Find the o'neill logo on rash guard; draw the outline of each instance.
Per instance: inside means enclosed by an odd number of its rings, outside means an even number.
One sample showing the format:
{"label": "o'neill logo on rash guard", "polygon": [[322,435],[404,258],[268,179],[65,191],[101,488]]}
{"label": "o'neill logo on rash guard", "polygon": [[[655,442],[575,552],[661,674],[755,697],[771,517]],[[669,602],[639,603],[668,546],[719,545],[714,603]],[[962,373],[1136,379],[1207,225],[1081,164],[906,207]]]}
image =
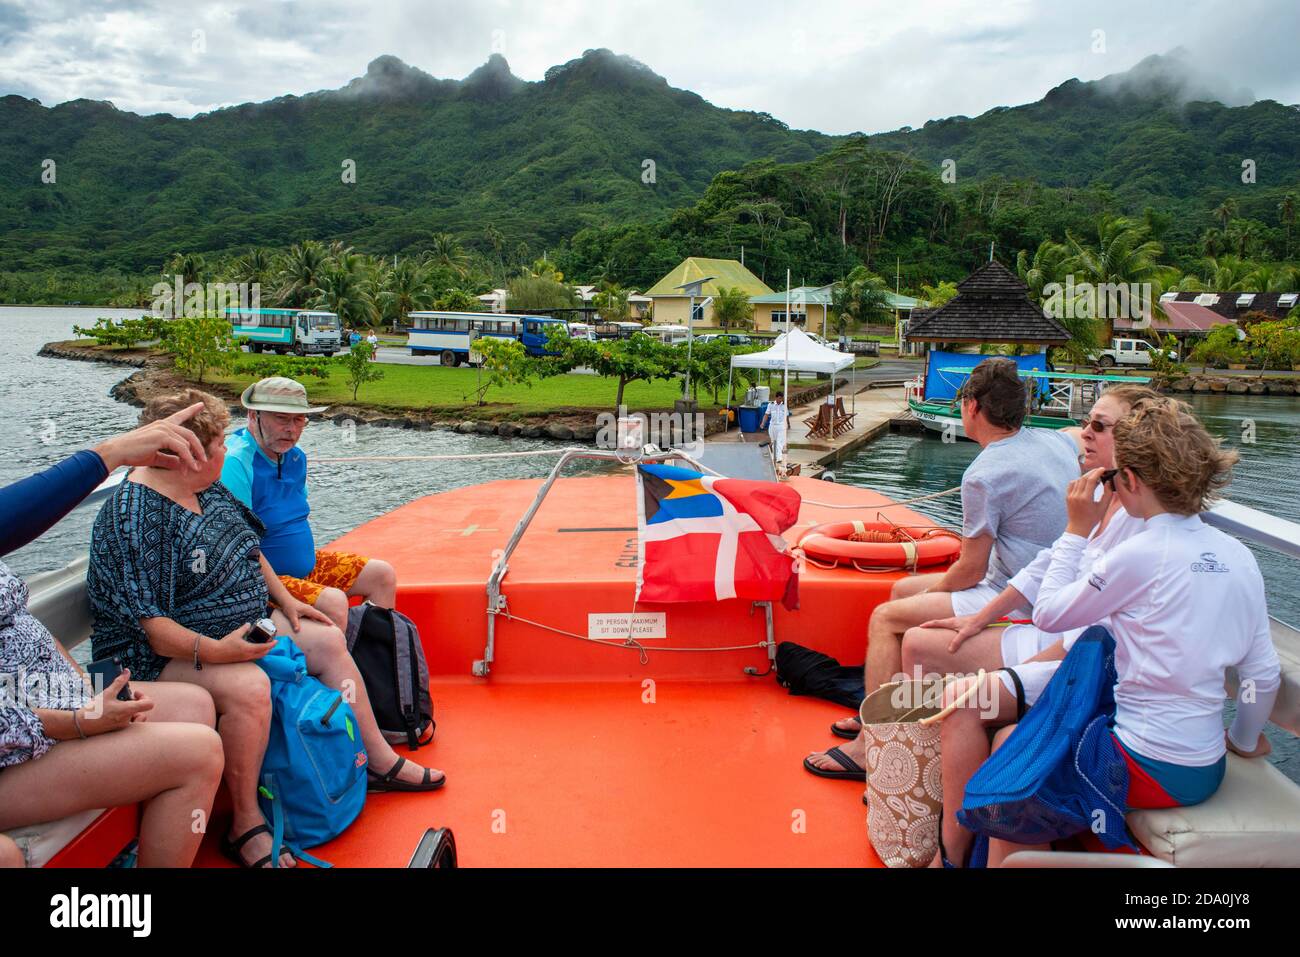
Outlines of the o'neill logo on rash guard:
{"label": "o'neill logo on rash guard", "polygon": [[1215,553],[1206,552],[1201,554],[1200,561],[1191,563],[1190,568],[1192,572],[1225,573],[1229,572],[1229,567],[1218,561]]}
{"label": "o'neill logo on rash guard", "polygon": [[1089,577],[1089,584],[1098,591],[1102,591],[1106,584],[1105,579],[1096,574],[1094,574]]}

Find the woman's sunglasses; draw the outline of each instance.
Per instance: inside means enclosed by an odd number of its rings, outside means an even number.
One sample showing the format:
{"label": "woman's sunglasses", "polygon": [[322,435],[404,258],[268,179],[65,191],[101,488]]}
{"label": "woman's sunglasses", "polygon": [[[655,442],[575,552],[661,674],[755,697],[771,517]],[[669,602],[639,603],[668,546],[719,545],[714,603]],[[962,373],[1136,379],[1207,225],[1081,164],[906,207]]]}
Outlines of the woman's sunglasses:
{"label": "woman's sunglasses", "polygon": [[1091,429],[1094,433],[1099,434],[1103,433],[1112,426],[1104,420],[1090,417],[1083,419],[1080,423],[1080,428],[1083,430]]}

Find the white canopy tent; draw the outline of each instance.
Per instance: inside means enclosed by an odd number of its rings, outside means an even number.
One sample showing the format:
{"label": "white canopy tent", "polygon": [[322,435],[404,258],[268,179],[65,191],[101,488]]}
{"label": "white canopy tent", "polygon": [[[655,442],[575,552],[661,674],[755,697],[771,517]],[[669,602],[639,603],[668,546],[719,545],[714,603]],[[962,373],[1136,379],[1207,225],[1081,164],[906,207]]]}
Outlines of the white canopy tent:
{"label": "white canopy tent", "polygon": [[801,329],[796,327],[778,337],[770,348],[764,351],[733,356],[730,363],[733,368],[754,368],[772,370],[789,370],[830,374],[840,371],[854,364],[854,355],[831,349],[816,342]]}
{"label": "white canopy tent", "polygon": [[[784,371],[786,380],[785,389],[788,393],[788,374],[790,370],[827,374],[832,377],[831,386],[833,395],[835,391],[835,374],[854,365],[855,355],[840,352],[822,345],[812,339],[801,329],[794,327],[777,338],[768,350],[732,356],[730,364],[731,369],[744,368]],[[731,396],[731,374],[729,370],[727,397]]]}

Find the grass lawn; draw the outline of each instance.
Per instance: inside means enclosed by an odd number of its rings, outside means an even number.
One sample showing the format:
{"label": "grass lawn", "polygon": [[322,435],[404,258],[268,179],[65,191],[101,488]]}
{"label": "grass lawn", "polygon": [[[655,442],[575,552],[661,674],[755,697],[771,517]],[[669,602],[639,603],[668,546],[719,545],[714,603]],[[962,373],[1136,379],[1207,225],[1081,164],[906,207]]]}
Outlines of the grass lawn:
{"label": "grass lawn", "polygon": [[[402,409],[462,410],[472,414],[479,375],[474,369],[381,364],[384,378],[360,386],[357,404]],[[521,415],[542,414],[565,407],[612,408],[617,392],[617,380],[582,374],[569,374],[536,381],[531,388],[525,386],[489,387],[482,411],[494,415]],[[629,383],[624,398],[629,409],[670,409],[681,392],[680,380]],[[343,369],[332,369],[329,380],[303,377],[312,403],[325,404],[352,403],[352,394]],[[257,379],[253,374],[211,375],[205,377],[239,391]],[[713,408],[710,394],[700,389],[701,409]]]}

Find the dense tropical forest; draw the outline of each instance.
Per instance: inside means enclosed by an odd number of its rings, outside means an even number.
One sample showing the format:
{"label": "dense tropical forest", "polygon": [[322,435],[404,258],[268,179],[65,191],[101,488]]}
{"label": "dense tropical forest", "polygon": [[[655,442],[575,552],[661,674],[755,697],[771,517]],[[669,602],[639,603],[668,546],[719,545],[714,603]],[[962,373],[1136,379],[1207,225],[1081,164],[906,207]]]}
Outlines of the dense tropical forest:
{"label": "dense tropical forest", "polygon": [[[557,279],[644,290],[687,254],[739,258],[770,283],[824,284],[863,269],[918,295],[959,278],[993,252],[1036,281],[1091,261],[1094,274],[1170,288],[1294,288],[1296,194],[1300,192],[1300,117],[1295,108],[1265,100],[1237,108],[1186,97],[1185,66],[1177,57],[1151,58],[1128,72],[1091,83],[1069,80],[1035,103],[873,136],[832,137],[789,129],[770,116],[718,109],[626,57],[593,50],[533,83],[521,82],[498,56],[463,81],[438,80],[386,56],[344,89],[225,109],[189,120],[123,113],[106,104],[76,100],[50,109],[20,97],[0,98],[0,301],[144,304],[161,271],[196,279],[264,282],[276,302],[334,304],[360,321],[380,321],[406,304],[470,305],[476,293],[511,283],[515,306],[565,299]],[[46,158],[55,158],[55,182],[40,181]],[[355,182],[348,183],[345,160],[355,160]]]}

